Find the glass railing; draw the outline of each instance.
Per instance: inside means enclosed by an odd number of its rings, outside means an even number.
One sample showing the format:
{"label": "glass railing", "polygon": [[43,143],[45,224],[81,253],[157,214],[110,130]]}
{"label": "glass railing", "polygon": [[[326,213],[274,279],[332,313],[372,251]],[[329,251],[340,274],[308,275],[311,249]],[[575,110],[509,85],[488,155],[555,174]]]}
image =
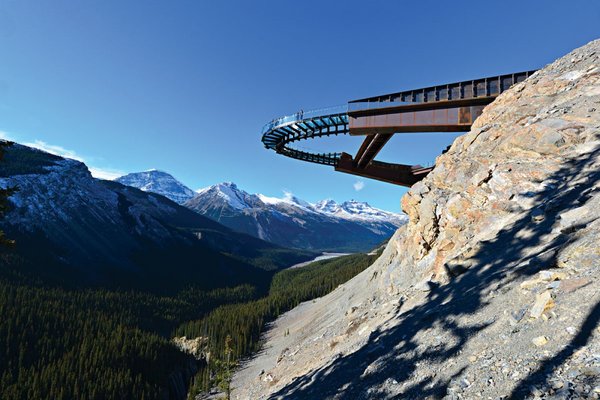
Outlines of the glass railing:
{"label": "glass railing", "polygon": [[338,114],[343,114],[348,112],[348,104],[312,110],[306,111],[301,110],[296,113],[272,120],[263,127],[262,134],[264,134],[275,128],[304,120]]}

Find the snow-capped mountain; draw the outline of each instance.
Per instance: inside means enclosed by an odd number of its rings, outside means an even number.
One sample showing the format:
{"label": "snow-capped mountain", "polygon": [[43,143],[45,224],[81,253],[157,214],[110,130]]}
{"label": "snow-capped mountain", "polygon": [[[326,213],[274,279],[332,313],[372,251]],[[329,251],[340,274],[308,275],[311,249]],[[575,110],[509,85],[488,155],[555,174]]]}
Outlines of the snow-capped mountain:
{"label": "snow-capped mountain", "polygon": [[[260,205],[260,200],[255,196],[238,189],[234,183],[230,182],[226,182],[208,187],[197,191],[193,199],[210,198],[221,202],[234,209],[242,210],[245,209]],[[199,201],[195,200],[191,202],[196,203]],[[203,206],[198,203],[198,207]]]}
{"label": "snow-capped mountain", "polygon": [[131,173],[118,178],[115,181],[125,185],[135,187],[143,191],[156,193],[164,196],[180,204],[190,199],[194,196],[195,192],[186,186],[171,175],[165,172],[153,169],[148,171]]}
{"label": "snow-capped mountain", "polygon": [[270,197],[260,194],[250,194],[240,189],[233,183],[222,183],[199,190],[195,196],[183,205],[219,222],[235,230],[246,233],[271,242],[299,248],[324,251],[364,251],[369,250],[391,236],[395,230],[408,219],[404,214],[397,214],[375,208],[366,203],[349,201],[339,204],[332,200],[325,200],[312,204],[289,194],[282,198]]}
{"label": "snow-capped mountain", "polygon": [[19,266],[19,274],[31,269],[36,279],[42,276],[59,279],[74,279],[80,284],[85,282],[143,287],[166,291],[178,285],[189,286],[190,282],[200,282],[208,287],[234,285],[255,279],[266,269],[282,268],[314,257],[315,253],[304,253],[284,248],[232,230],[160,195],[147,192],[112,181],[94,179],[85,164],[17,144],[7,147],[0,165],[0,188],[17,187],[16,192],[9,197],[10,206],[0,224],[0,228],[8,238],[16,240],[15,251],[28,267]]}

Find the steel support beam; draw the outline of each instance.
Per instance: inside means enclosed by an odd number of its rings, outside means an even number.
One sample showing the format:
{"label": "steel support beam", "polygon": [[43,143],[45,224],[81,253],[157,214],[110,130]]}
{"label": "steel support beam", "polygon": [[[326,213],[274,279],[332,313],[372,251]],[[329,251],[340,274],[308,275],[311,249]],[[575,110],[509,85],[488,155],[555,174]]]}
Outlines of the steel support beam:
{"label": "steel support beam", "polygon": [[372,162],[377,155],[393,135],[394,134],[375,134],[367,136],[367,137],[361,146],[355,157],[356,163],[357,168],[365,168],[368,164]]}
{"label": "steel support beam", "polygon": [[336,171],[343,172],[364,177],[378,180],[407,187],[410,187],[417,182],[423,179],[432,169],[419,166],[414,166],[399,164],[395,164],[373,161],[364,168],[358,168],[355,161],[350,154],[342,153],[335,169]]}
{"label": "steel support beam", "polygon": [[349,114],[349,131],[350,135],[390,134],[408,132],[461,132],[468,131],[474,121],[482,112],[485,105],[474,105],[472,106],[464,106],[444,108],[413,110],[398,109],[394,112],[389,112],[377,114],[358,116]]}

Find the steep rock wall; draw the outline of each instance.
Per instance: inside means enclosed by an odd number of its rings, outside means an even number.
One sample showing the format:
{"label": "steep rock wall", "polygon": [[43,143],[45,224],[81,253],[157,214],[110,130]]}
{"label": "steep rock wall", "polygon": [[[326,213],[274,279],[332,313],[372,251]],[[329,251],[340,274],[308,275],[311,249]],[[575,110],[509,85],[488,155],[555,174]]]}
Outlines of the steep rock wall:
{"label": "steep rock wall", "polygon": [[423,279],[444,283],[470,265],[481,262],[473,259],[482,241],[494,238],[500,230],[521,217],[522,212],[532,211],[534,220],[541,220],[554,204],[552,200],[564,190],[577,188],[576,177],[586,180],[596,161],[600,118],[600,85],[599,42],[596,41],[558,60],[501,95],[476,121],[469,133],[458,138],[447,153],[438,157],[434,171],[424,180],[416,184],[402,199],[402,208],[409,216],[410,220],[405,233],[395,245],[403,250],[392,283],[397,288],[405,288]]}

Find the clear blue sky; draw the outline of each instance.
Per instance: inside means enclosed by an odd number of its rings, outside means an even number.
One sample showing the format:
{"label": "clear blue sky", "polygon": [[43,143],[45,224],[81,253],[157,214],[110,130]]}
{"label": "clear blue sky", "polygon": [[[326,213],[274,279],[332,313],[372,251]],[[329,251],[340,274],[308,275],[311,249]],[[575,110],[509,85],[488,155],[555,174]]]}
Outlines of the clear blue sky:
{"label": "clear blue sky", "polygon": [[[435,84],[537,68],[600,36],[600,1],[541,1],[266,1],[63,1],[0,1],[0,132],[14,140],[65,149],[99,170],[130,172],[155,168],[166,170],[194,189],[223,181],[233,181],[248,191],[280,196],[285,189],[311,202],[324,198],[361,200],[397,212],[404,188],[334,172],[331,167],[314,165],[282,157],[264,149],[259,139],[262,125],[276,116],[343,103],[352,99]],[[428,163],[455,137],[446,133],[423,136],[409,135],[395,138],[382,154],[383,160],[411,163]],[[331,146],[330,151],[358,149],[354,141],[307,143],[307,147]],[[363,180],[364,188],[357,192],[353,184]]]}

